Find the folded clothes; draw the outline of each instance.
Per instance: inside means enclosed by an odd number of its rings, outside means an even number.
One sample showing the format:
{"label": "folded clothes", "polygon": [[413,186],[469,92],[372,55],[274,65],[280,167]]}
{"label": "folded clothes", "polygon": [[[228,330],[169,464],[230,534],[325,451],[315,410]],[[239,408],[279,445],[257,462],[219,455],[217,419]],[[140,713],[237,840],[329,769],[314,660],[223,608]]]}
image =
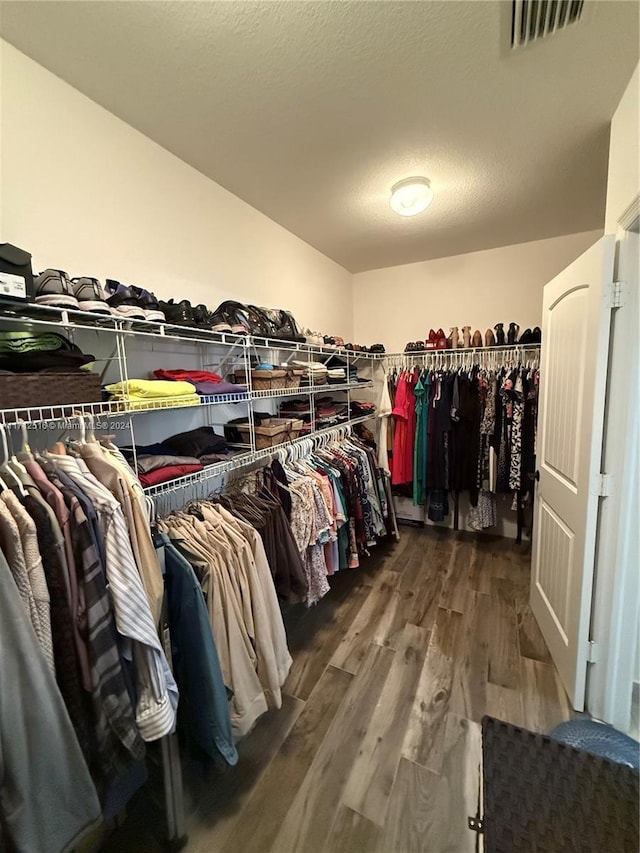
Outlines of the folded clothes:
{"label": "folded clothes", "polygon": [[195,394],[195,388],[192,383],[184,381],[148,380],[142,379],[131,379],[105,386],[107,391],[118,399],[149,399],[183,397]]}
{"label": "folded clothes", "polygon": [[174,381],[187,381],[195,384],[199,382],[213,382],[215,383],[222,382],[222,377],[218,374],[212,371],[196,370],[180,370],[182,369],[170,370],[158,369],[153,371],[153,375],[158,379]]}
{"label": "folded clothes", "polygon": [[360,401],[351,401],[351,413],[352,417],[357,417],[367,415],[374,414],[376,410],[376,406],[372,403]]}
{"label": "folded clothes", "polygon": [[95,359],[94,355],[84,353],[74,344],[65,337],[55,333],[41,333],[17,331],[0,331],[0,369],[13,372],[74,371],[92,363]]}
{"label": "folded clothes", "polygon": [[225,438],[215,433],[212,427],[205,426],[172,436],[163,440],[162,444],[170,448],[175,454],[200,458],[207,454],[224,452],[227,448]]}
{"label": "folded clothes", "polygon": [[203,466],[200,463],[191,465],[173,465],[158,469],[146,474],[139,474],[139,480],[143,487],[148,487],[162,483],[192,473],[202,470]]}
{"label": "folded clothes", "polygon": [[70,342],[62,336],[55,333],[38,333],[27,331],[5,331],[0,331],[0,353],[21,353],[39,351],[53,351],[61,349],[69,349]]}
{"label": "folded clothes", "polygon": [[295,360],[291,363],[299,367],[305,368],[308,372],[313,373],[328,373],[327,368],[323,363],[311,361],[307,362],[298,360]]}
{"label": "folded clothes", "polygon": [[[157,443],[150,445],[135,445],[135,455],[139,457],[156,455],[175,456],[175,453],[167,446],[162,443]],[[119,448],[122,453],[128,461],[132,460],[134,457],[134,448],[132,447],[124,446]]]}
{"label": "folded clothes", "polygon": [[137,455],[137,462],[138,472],[142,474],[148,474],[160,468],[164,468],[179,465],[202,465],[203,463],[195,457],[177,456],[173,454],[155,454],[153,455],[144,456]]}
{"label": "folded clothes", "polygon": [[235,454],[232,452],[228,452],[224,453],[217,453],[205,454],[198,458],[201,465],[206,466],[212,465],[221,462],[229,460]]}
{"label": "folded clothes", "polygon": [[243,395],[247,393],[247,386],[233,383],[228,383],[223,381],[216,383],[195,381],[196,392],[201,395],[220,395],[224,394]]}

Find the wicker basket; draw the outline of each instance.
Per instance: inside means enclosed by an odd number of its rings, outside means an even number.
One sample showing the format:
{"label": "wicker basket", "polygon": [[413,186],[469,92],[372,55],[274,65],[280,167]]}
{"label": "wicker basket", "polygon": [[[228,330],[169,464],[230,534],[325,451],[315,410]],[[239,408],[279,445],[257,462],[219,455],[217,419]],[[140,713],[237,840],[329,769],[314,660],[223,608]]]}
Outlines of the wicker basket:
{"label": "wicker basket", "polygon": [[252,388],[255,391],[281,390],[287,387],[287,370],[274,369],[274,370],[251,370]]}
{"label": "wicker basket", "polygon": [[[256,449],[260,450],[284,443],[292,440],[298,437],[303,427],[303,421],[298,419],[271,418],[267,420],[263,421],[261,425],[254,428],[256,444]],[[250,426],[238,425],[238,428],[242,434],[245,443],[249,443],[250,439]]]}
{"label": "wicker basket", "polygon": [[66,372],[51,372],[0,374],[0,409],[38,409],[43,407],[66,406],[73,404],[101,402],[103,398],[99,374],[85,371]]}
{"label": "wicker basket", "polygon": [[300,387],[301,379],[305,372],[304,369],[288,369],[286,377],[286,388],[296,388]]}

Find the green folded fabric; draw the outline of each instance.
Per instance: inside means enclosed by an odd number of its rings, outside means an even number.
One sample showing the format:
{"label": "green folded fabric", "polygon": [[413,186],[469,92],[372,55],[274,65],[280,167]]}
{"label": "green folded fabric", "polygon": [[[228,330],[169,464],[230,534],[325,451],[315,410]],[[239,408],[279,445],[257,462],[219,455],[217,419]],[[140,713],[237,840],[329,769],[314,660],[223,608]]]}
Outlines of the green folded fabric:
{"label": "green folded fabric", "polygon": [[11,354],[40,351],[55,351],[64,348],[68,348],[68,343],[58,335],[54,333],[37,333],[26,331],[0,331],[0,353]]}

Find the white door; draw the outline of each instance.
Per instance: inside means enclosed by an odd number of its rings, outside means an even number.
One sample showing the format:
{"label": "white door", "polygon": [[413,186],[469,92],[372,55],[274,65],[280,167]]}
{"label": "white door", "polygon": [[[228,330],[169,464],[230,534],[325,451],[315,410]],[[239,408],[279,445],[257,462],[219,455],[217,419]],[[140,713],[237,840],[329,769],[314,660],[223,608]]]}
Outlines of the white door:
{"label": "white door", "polygon": [[605,236],[544,287],[541,364],[537,443],[537,466],[539,474],[535,505],[531,591],[531,606],[574,708],[583,710],[589,643],[589,632],[601,465],[611,308],[615,236]]}

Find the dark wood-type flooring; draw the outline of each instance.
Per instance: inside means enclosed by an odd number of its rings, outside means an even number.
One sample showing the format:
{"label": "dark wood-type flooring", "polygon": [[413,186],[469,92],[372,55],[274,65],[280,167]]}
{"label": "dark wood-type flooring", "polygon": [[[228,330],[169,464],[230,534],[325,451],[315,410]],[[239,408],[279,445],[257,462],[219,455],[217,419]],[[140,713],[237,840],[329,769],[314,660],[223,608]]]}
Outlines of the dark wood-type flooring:
{"label": "dark wood-type flooring", "polygon": [[[204,772],[201,766],[188,765],[185,779],[190,853],[474,853],[476,838],[467,828],[467,817],[477,811],[481,743],[479,722],[486,713],[543,733],[572,716],[569,703],[528,605],[530,564],[528,550],[508,540],[436,529],[401,528],[401,543],[384,545],[358,569],[344,572],[332,579],[332,592],[311,611],[295,607],[286,616],[289,643],[294,662],[284,689],[283,708],[269,711],[239,745],[240,760],[236,767]],[[109,841],[109,850],[153,851],[151,841],[127,841],[126,826]]]}

